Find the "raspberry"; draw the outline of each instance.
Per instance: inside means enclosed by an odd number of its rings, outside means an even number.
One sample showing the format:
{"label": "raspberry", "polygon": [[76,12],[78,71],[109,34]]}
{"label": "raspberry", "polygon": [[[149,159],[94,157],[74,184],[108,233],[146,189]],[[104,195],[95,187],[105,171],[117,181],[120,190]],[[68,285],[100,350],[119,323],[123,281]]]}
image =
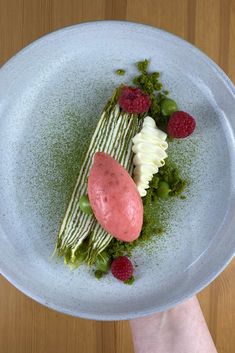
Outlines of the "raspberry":
{"label": "raspberry", "polygon": [[131,278],[133,273],[133,266],[130,260],[125,256],[121,256],[115,259],[114,259],[111,265],[111,271],[113,275],[113,276],[122,281],[125,281]]}
{"label": "raspberry", "polygon": [[123,86],[119,99],[119,104],[122,109],[126,112],[132,114],[140,114],[148,111],[150,107],[151,103],[150,97],[146,94],[145,94],[138,88],[131,87],[125,86],[124,88]]}
{"label": "raspberry", "polygon": [[168,122],[168,125],[167,130],[169,135],[174,138],[184,138],[192,134],[196,126],[196,123],[194,118],[187,113],[182,111],[177,111],[172,114]]}

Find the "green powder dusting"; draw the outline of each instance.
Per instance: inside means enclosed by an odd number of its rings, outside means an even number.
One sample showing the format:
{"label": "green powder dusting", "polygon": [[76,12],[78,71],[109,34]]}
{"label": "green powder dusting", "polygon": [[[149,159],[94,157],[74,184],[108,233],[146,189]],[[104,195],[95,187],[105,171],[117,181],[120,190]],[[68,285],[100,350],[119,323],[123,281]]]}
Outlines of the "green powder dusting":
{"label": "green powder dusting", "polygon": [[[82,157],[86,147],[86,142],[81,145],[80,134],[77,124],[79,117],[75,114],[69,112],[64,114],[64,119],[69,126],[70,140],[65,136],[63,130],[61,133],[55,132],[53,137],[50,138],[51,143],[49,147],[50,149],[50,159],[48,168],[41,168],[43,174],[40,176],[43,178],[44,188],[52,195],[58,194],[61,190],[63,197],[64,204],[67,203],[73,191],[74,185],[75,185]],[[38,160],[42,166],[45,165],[45,158],[43,154],[37,156]],[[51,204],[51,213],[59,208],[57,204]],[[56,174],[49,176],[46,171],[49,170],[54,170]],[[52,198],[50,202],[57,201],[57,198]],[[83,133],[86,133],[85,128]]]}
{"label": "green powder dusting", "polygon": [[47,123],[46,128],[41,122],[39,127],[36,127],[36,131],[29,140],[24,143],[21,150],[25,163],[29,168],[24,174],[23,184],[20,178],[17,182],[21,186],[18,193],[19,201],[22,194],[27,191],[27,202],[24,207],[31,209],[34,204],[34,214],[44,219],[44,224],[50,225],[50,232],[56,232],[59,227],[59,223],[65,210],[71,196],[77,177],[83,156],[93,132],[94,126],[88,124],[83,126],[82,132],[79,113],[67,111],[55,118],[53,116]]}

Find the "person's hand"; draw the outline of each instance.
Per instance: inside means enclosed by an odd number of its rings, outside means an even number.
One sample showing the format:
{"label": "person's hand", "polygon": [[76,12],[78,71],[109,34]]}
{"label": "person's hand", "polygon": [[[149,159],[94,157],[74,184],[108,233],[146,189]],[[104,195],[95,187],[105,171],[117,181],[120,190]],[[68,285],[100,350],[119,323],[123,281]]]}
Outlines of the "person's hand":
{"label": "person's hand", "polygon": [[154,314],[152,316],[135,319],[130,321],[132,331],[135,353],[215,353],[217,352],[201,310],[200,306],[196,297],[194,297],[175,307],[164,312]]}

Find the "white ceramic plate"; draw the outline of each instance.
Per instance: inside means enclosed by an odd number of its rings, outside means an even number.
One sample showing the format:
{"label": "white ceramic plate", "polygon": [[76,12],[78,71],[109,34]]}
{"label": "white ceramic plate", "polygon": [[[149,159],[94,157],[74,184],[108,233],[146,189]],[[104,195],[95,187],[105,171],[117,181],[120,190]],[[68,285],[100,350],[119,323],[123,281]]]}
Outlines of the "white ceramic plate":
{"label": "white ceramic plate", "polygon": [[[59,311],[81,317],[103,320],[124,319],[145,315],[168,308],[199,291],[208,284],[221,272],[231,259],[235,248],[235,165],[234,161],[235,95],[233,85],[221,69],[195,47],[170,34],[152,27],[133,23],[108,21],[82,24],[57,31],[40,39],[24,49],[1,68],[0,75],[0,267],[4,276],[26,294],[43,304]],[[151,59],[151,69],[161,71],[163,82],[182,108],[197,118],[197,131],[192,137],[175,146],[173,154],[180,164],[185,159],[184,173],[191,176],[186,200],[179,200],[167,210],[169,228],[164,236],[146,249],[140,249],[135,252],[134,259],[137,264],[135,285],[125,286],[110,276],[99,281],[84,267],[74,273],[64,266],[62,260],[51,259],[59,223],[66,207],[79,167],[80,158],[85,149],[84,137],[91,134],[104,105],[115,87],[124,80],[128,83],[136,73],[135,62],[146,58]],[[127,69],[125,78],[115,75],[114,71],[119,68]]]}

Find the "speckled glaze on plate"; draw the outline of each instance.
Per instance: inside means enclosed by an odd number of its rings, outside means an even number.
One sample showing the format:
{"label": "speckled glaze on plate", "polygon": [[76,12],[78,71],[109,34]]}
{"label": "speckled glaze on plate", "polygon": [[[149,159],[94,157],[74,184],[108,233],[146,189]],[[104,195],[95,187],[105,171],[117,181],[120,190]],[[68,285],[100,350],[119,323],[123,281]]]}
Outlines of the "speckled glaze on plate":
{"label": "speckled glaze on plate", "polygon": [[[127,319],[145,315],[166,309],[194,294],[212,281],[224,268],[232,258],[235,248],[235,151],[234,140],[235,118],[235,91],[231,82],[218,66],[196,48],[175,36],[153,27],[127,22],[104,21],[82,24],[66,28],[43,37],[21,51],[0,69],[0,266],[2,274],[18,288],[30,297],[51,308],[69,314],[90,319],[107,320]],[[149,249],[137,249],[133,257],[136,264],[136,281],[133,286],[123,285],[110,275],[98,282],[87,268],[72,272],[64,266],[63,261],[50,257],[53,251],[59,223],[67,204],[79,167],[79,162],[86,145],[84,136],[89,137],[103,107],[115,87],[124,80],[128,83],[136,71],[134,63],[145,58],[151,59],[150,69],[161,71],[164,84],[170,91],[182,110],[186,110],[197,118],[197,132],[190,138],[172,148],[175,157],[181,165],[186,161],[184,172],[191,177],[186,200],[179,200],[168,207],[169,226],[164,237],[152,243]],[[114,74],[119,67],[128,70],[124,78]]]}

